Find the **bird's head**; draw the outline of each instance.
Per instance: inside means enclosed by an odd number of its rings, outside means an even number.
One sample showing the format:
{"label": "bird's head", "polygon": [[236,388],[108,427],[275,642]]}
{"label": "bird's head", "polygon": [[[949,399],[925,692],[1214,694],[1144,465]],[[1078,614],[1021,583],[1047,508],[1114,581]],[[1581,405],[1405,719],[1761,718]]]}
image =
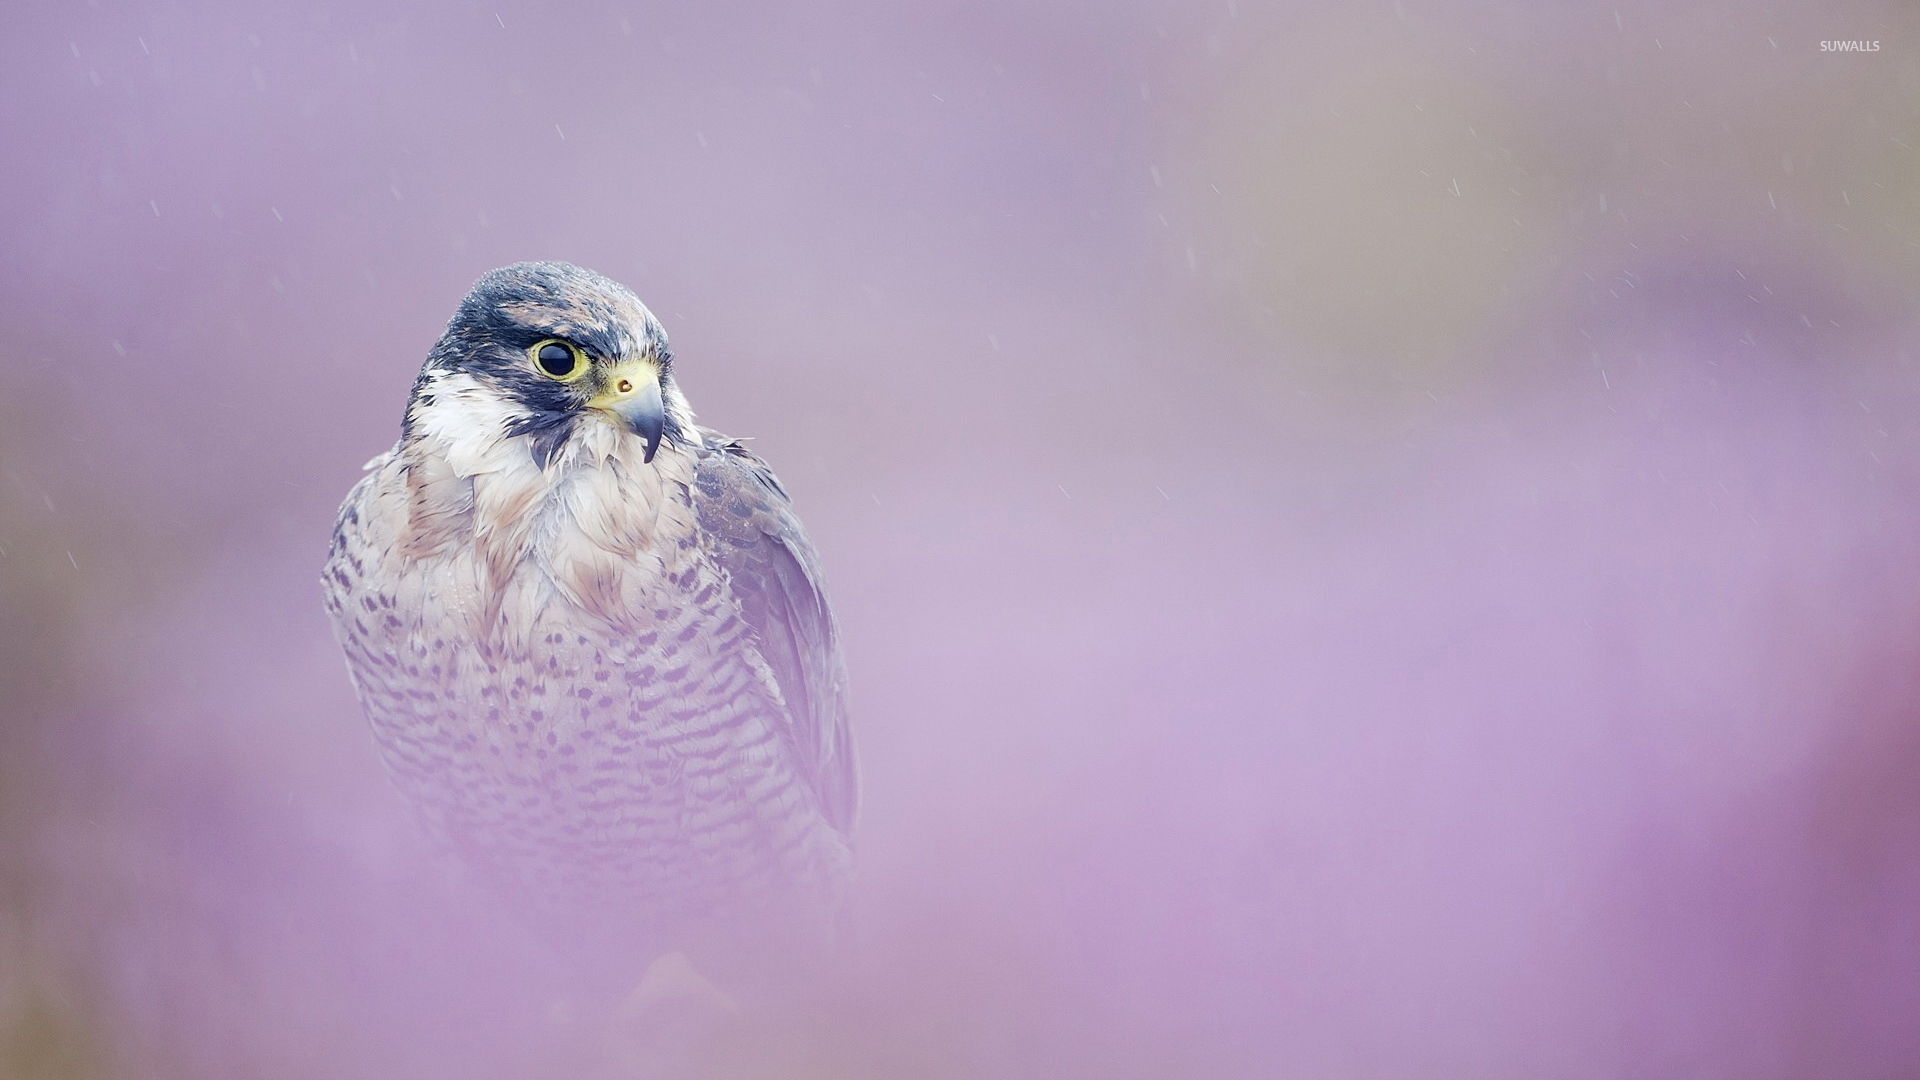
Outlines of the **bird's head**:
{"label": "bird's head", "polygon": [[409,436],[428,425],[463,429],[447,433],[464,439],[521,440],[537,466],[545,469],[585,424],[611,424],[644,443],[643,459],[650,464],[660,447],[680,448],[690,436],[693,415],[672,379],[672,358],[662,326],[628,288],[588,270],[563,262],[525,262],[494,270],[481,277],[467,294],[431,353],[413,390],[405,424]]}

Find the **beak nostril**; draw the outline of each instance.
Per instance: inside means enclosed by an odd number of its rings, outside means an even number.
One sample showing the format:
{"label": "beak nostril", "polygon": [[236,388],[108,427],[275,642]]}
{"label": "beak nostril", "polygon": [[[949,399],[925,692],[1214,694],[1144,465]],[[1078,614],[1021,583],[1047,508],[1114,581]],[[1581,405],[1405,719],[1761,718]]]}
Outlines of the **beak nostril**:
{"label": "beak nostril", "polygon": [[632,392],[633,388],[632,382],[627,379],[621,379],[617,385],[618,392],[624,394]]}

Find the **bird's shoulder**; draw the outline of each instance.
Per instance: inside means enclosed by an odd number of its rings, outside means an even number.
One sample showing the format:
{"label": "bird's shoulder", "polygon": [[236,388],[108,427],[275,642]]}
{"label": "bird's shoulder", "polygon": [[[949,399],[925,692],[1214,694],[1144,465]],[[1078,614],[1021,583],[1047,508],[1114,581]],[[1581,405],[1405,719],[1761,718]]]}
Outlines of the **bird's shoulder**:
{"label": "bird's shoulder", "polygon": [[746,440],[701,427],[694,430],[698,441],[695,470],[696,501],[718,502],[740,521],[748,521],[759,515],[791,510],[791,499],[769,464],[746,445]]}
{"label": "bird's shoulder", "polygon": [[381,527],[381,474],[396,451],[389,449],[366,463],[362,474],[348,491],[337,513],[323,575],[331,600],[335,593],[350,589],[356,580],[367,572],[368,546],[375,542],[372,535]]}

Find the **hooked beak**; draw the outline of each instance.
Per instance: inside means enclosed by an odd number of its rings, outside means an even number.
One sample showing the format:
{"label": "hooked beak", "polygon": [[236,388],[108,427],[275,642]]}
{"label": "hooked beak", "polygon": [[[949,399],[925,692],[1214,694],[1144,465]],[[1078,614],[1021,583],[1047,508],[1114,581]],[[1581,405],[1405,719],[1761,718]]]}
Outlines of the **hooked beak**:
{"label": "hooked beak", "polygon": [[606,371],[601,384],[601,393],[587,402],[587,407],[598,409],[610,415],[629,431],[645,439],[644,461],[650,464],[661,440],[665,422],[665,410],[658,367],[650,360],[634,360],[615,365]]}

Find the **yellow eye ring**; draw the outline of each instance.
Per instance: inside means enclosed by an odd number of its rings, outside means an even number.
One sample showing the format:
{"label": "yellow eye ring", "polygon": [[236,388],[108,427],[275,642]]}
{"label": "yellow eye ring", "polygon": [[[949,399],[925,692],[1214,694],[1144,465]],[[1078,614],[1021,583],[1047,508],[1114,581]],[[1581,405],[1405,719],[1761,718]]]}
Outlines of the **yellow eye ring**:
{"label": "yellow eye ring", "polygon": [[527,353],[534,368],[542,374],[557,381],[571,382],[585,374],[589,367],[587,359],[581,349],[567,341],[549,338],[538,342],[528,348]]}

